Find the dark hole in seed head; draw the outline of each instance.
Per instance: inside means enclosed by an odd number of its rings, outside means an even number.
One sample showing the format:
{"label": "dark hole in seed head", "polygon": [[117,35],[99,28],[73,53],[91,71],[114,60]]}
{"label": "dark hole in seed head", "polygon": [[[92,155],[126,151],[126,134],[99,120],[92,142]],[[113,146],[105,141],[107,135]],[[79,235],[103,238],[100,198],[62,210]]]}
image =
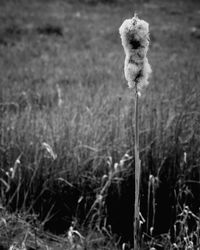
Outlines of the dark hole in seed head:
{"label": "dark hole in seed head", "polygon": [[139,41],[133,38],[132,37],[129,41],[132,48],[133,49],[138,49],[141,45]]}
{"label": "dark hole in seed head", "polygon": [[141,78],[142,76],[143,78],[143,72],[144,71],[140,70],[137,75],[135,79],[135,82],[138,83]]}

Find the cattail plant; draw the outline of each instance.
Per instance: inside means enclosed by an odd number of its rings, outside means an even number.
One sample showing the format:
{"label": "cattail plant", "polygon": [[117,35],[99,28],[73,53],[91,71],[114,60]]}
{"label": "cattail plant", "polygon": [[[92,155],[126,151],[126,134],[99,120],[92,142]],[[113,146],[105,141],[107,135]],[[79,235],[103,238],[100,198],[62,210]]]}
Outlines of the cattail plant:
{"label": "cattail plant", "polygon": [[134,17],[130,19],[124,21],[119,29],[123,47],[125,52],[125,58],[124,69],[125,77],[128,83],[129,88],[133,89],[135,100],[135,149],[135,187],[134,226],[134,249],[140,249],[140,239],[139,235],[140,223],[139,219],[140,209],[140,201],[139,197],[140,191],[140,186],[141,164],[139,154],[139,127],[138,104],[138,96],[141,91],[148,83],[148,77],[151,72],[151,68],[148,62],[147,55],[149,44],[149,24],[143,20],[140,20],[135,14]]}

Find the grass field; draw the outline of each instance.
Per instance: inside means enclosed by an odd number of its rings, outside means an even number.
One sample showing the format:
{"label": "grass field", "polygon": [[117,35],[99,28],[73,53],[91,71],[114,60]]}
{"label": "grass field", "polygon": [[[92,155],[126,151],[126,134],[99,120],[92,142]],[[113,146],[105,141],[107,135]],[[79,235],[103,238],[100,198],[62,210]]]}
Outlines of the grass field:
{"label": "grass field", "polygon": [[[200,4],[196,1],[133,1],[121,1],[110,3],[94,1],[74,1],[54,0],[18,1],[0,1],[0,180],[1,196],[0,247],[7,249],[17,237],[21,243],[24,239],[24,234],[40,239],[44,244],[36,242],[31,244],[46,249],[74,249],[118,249],[118,242],[131,242],[134,193],[133,185],[134,147],[133,94],[128,88],[123,74],[124,54],[118,30],[124,19],[132,17],[135,12],[150,24],[151,45],[148,54],[149,61],[153,70],[149,85],[140,98],[140,141],[142,168],[141,212],[145,220],[143,231],[144,250],[154,246],[157,249],[198,249],[200,233],[199,216],[200,196],[200,62],[199,58],[200,44]],[[80,235],[70,242],[68,229],[73,220],[73,230],[77,230],[85,237],[82,241]],[[47,237],[47,231],[51,233],[51,243],[35,233],[34,228],[43,228]],[[173,226],[181,222],[180,227]],[[190,248],[192,243],[197,248]],[[35,215],[39,225],[34,220]],[[24,227],[29,229],[20,231]]]}

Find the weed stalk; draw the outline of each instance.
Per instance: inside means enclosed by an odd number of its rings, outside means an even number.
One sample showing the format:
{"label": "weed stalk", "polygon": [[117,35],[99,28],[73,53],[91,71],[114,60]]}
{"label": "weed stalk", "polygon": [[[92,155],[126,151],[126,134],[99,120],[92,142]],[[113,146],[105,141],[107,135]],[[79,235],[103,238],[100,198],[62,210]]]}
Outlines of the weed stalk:
{"label": "weed stalk", "polygon": [[135,195],[134,220],[134,249],[140,249],[139,244],[140,246],[140,220],[139,216],[140,206],[140,195],[139,197],[140,191],[140,183],[141,167],[141,163],[139,155],[139,125],[138,106],[139,105],[138,98],[138,92],[137,87],[136,85],[135,92],[135,138],[134,136],[135,144]]}
{"label": "weed stalk", "polygon": [[141,163],[139,155],[139,116],[138,99],[140,91],[149,84],[148,79],[151,72],[151,68],[146,57],[149,45],[149,24],[143,20],[140,20],[136,13],[132,19],[126,19],[122,24],[119,29],[120,34],[123,48],[125,53],[124,72],[129,88],[133,89],[135,92],[135,135],[134,139],[135,147],[135,195],[134,216],[134,220],[133,224],[134,230],[134,249],[136,250],[140,249],[140,234],[139,230],[140,226],[140,196],[139,198],[140,190],[140,183],[141,167]]}

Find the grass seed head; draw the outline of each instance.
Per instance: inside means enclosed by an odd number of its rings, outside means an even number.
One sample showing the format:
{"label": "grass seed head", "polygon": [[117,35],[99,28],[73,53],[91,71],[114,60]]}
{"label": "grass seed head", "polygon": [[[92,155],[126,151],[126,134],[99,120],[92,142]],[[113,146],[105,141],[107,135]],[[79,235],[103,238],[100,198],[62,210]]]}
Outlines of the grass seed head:
{"label": "grass seed head", "polygon": [[45,149],[49,156],[54,160],[56,160],[57,156],[56,152],[55,154],[51,146],[45,142],[42,143],[42,148]]}

